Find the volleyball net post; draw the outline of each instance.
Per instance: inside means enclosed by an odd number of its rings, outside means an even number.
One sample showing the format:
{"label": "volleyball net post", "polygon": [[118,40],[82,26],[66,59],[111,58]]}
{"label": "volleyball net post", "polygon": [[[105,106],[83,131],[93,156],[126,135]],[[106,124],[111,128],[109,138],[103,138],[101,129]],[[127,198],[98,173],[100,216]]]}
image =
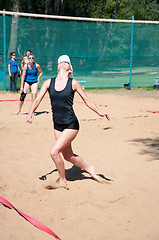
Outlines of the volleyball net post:
{"label": "volleyball net post", "polygon": [[[133,34],[134,28],[134,24],[132,21],[132,25],[131,38],[131,44],[130,57],[130,78],[129,83],[131,89],[131,85],[132,71],[132,62],[133,48]],[[134,16],[132,16],[132,20],[134,20]]]}
{"label": "volleyball net post", "polygon": [[[3,57],[4,61],[3,65],[4,63],[4,67],[3,82],[3,89],[6,90],[6,31],[5,18],[5,14],[3,14]],[[3,9],[3,12],[5,12],[5,9]]]}

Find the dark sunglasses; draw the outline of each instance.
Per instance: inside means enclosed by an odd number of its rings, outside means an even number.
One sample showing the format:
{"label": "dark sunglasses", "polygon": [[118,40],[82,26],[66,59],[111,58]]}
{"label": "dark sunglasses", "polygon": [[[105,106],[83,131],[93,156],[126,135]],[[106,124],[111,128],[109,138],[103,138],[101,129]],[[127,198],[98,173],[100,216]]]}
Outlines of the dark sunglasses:
{"label": "dark sunglasses", "polygon": [[34,57],[29,57],[29,59],[34,59]]}
{"label": "dark sunglasses", "polygon": [[68,64],[70,64],[70,63],[66,61],[64,61],[60,62],[60,63],[64,62]]}

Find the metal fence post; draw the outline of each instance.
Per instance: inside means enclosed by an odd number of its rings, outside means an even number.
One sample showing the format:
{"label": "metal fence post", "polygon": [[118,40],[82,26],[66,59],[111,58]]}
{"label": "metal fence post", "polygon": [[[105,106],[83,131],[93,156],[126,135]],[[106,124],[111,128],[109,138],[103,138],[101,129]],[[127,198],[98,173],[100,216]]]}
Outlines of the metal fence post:
{"label": "metal fence post", "polygon": [[[131,88],[132,71],[132,63],[133,49],[133,38],[134,26],[134,22],[132,22],[131,38],[131,43],[130,56],[130,77],[129,84]],[[134,16],[132,16],[132,20],[134,20]]]}
{"label": "metal fence post", "polygon": [[4,56],[4,80],[3,89],[7,90],[6,89],[6,31],[5,16],[5,9],[3,9],[4,13],[3,14],[3,48],[4,54],[3,52]]}

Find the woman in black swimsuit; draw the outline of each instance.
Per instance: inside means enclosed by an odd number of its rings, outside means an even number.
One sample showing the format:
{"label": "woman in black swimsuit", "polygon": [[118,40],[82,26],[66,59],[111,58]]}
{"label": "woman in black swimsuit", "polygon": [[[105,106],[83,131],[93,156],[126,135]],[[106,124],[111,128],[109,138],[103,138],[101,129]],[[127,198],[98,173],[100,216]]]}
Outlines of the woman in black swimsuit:
{"label": "woman in black swimsuit", "polygon": [[64,159],[79,167],[89,173],[96,181],[101,182],[100,177],[95,174],[93,166],[90,166],[82,160],[79,156],[74,154],[72,148],[71,143],[75,138],[79,130],[79,124],[76,116],[73,109],[72,104],[73,106],[74,93],[77,92],[81,97],[87,106],[101,117],[106,117],[109,121],[109,118],[107,114],[100,111],[96,106],[88,97],[84,91],[80,83],[74,79],[70,78],[73,72],[69,57],[66,55],[62,55],[58,60],[58,73],[56,78],[49,79],[44,82],[38,95],[31,107],[27,117],[27,122],[32,123],[34,116],[34,112],[39,105],[46,92],[49,91],[50,96],[53,115],[54,128],[55,136],[56,140],[51,149],[50,154],[55,164],[59,174],[59,178],[56,182],[46,186],[46,188],[53,188],[51,189],[62,187],[68,189],[67,182],[65,175],[65,171],[64,162],[60,154],[63,154]]}

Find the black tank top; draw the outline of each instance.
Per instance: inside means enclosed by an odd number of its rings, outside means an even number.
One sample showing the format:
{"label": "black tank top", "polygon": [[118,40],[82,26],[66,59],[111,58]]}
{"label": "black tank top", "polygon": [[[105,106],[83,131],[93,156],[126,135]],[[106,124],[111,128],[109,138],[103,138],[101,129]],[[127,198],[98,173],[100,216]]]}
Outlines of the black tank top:
{"label": "black tank top", "polygon": [[74,95],[75,91],[72,88],[72,78],[68,78],[68,80],[66,86],[63,90],[59,91],[56,91],[55,88],[55,79],[57,78],[51,78],[49,89],[48,89],[51,102],[52,109],[53,115],[53,120],[55,123],[62,124],[69,124],[76,120],[76,116],[73,109],[73,103]]}

